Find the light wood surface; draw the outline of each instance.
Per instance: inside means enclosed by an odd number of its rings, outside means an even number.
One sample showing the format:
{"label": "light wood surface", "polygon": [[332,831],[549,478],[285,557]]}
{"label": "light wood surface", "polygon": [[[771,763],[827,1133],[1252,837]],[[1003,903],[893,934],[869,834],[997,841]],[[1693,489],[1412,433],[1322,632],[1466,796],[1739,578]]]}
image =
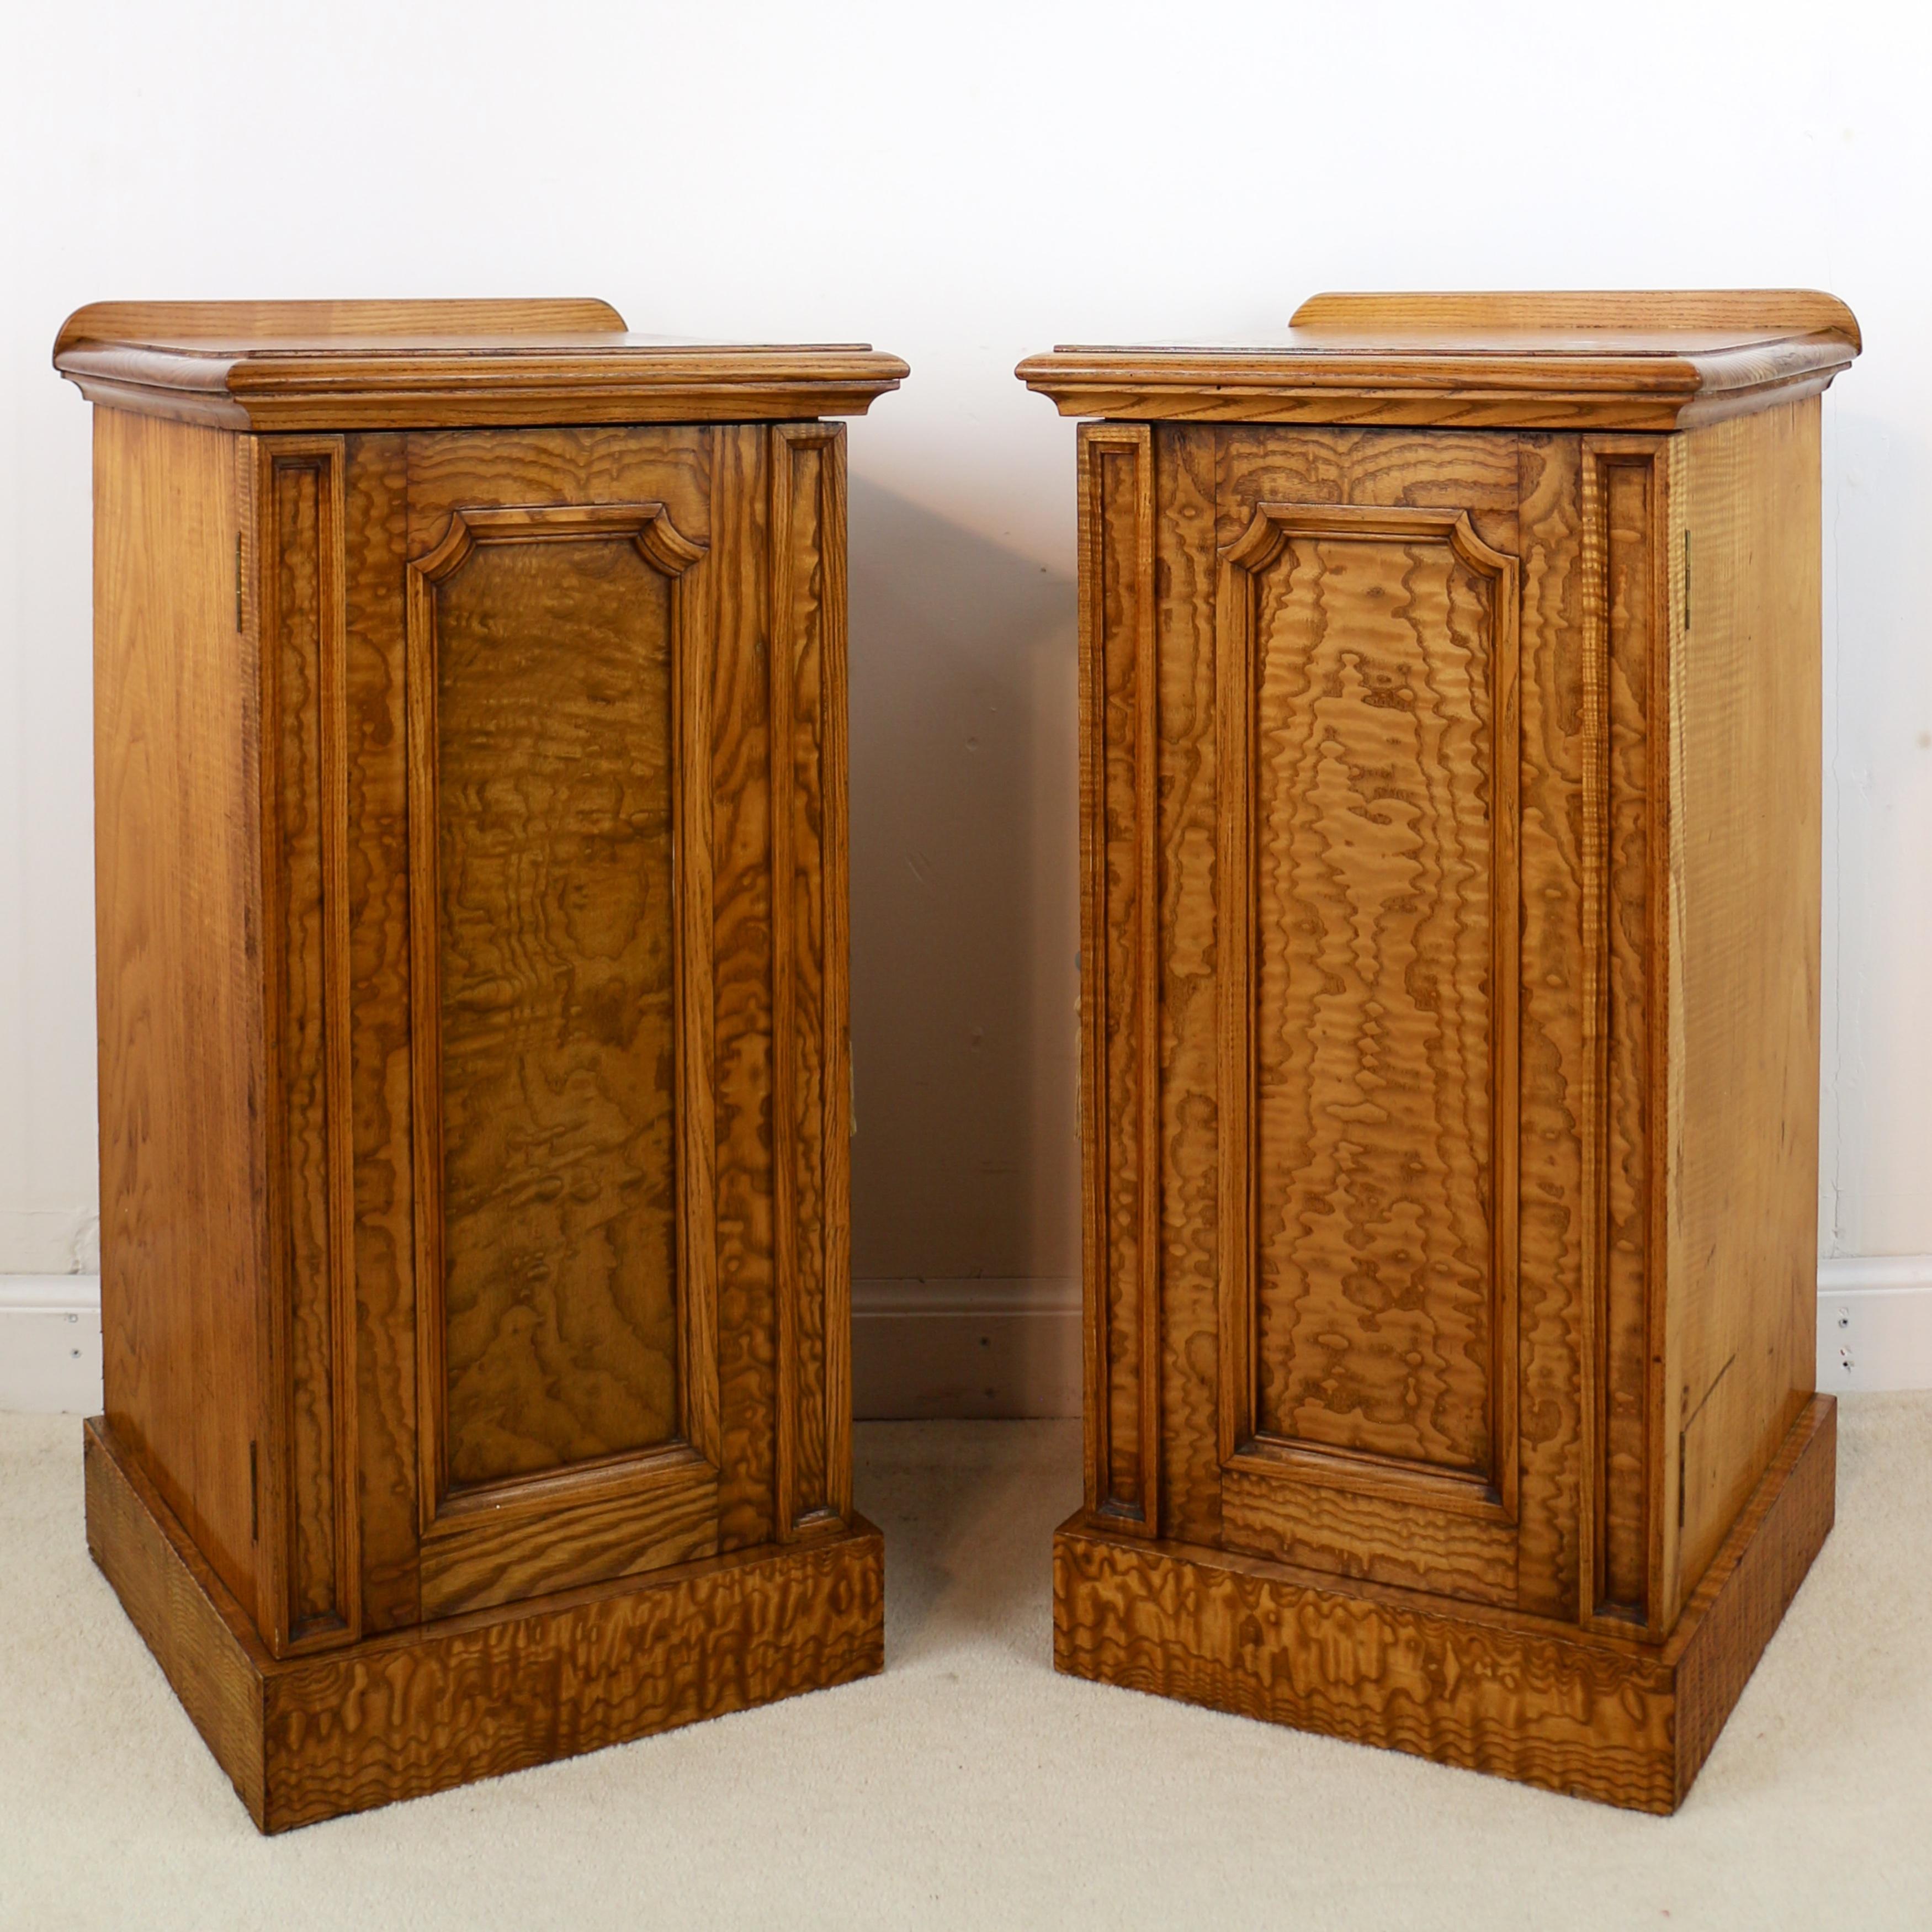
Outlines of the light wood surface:
{"label": "light wood surface", "polygon": [[1814,1388],[1816,1358],[1821,778],[1820,550],[1808,533],[1820,528],[1820,409],[1814,402],[1690,436],[1680,448],[1672,617],[1668,1088],[1656,1102],[1670,1120],[1666,1273],[1671,1282],[1696,1285],[1670,1302],[1665,1349],[1664,1460],[1676,1460],[1681,1542],[1671,1574],[1680,1592],[1696,1586],[1768,1453]]}
{"label": "light wood surface", "polygon": [[709,344],[632,334],[608,304],[586,302],[96,304],[76,311],[56,341],[55,364],[97,404],[232,428],[274,431],[532,424],[767,420],[863,412],[908,373],[903,362],[861,344]]}
{"label": "light wood surface", "polygon": [[[373,430],[352,393],[323,429],[256,435],[112,406],[97,411],[100,1046],[109,1417],[102,1425],[150,1501],[96,1540],[191,1551],[244,1631],[245,1670],[176,1582],[145,1586],[143,1633],[196,1697],[207,1671],[253,1672],[271,1706],[244,1788],[276,1826],[457,1780],[877,1667],[876,1548],[850,1528],[843,428],[778,421],[574,421],[580,341],[622,326],[596,307],[214,306],[87,311],[64,341],[118,331],[188,358],[310,344],[332,369],[360,343],[389,369],[448,355],[472,369],[454,421],[488,420],[500,350],[453,332],[500,331],[549,422]],[[320,1704],[277,1741],[271,1659],[326,1665],[341,1695],[454,1618],[464,1642],[409,1653],[442,1690],[400,1698],[379,1727]],[[532,1636],[532,1602],[617,1592],[622,1633],[576,1606]],[[811,1624],[821,1582],[870,1634],[826,1650]],[[746,393],[717,368],[708,416],[741,412]],[[316,1738],[358,1732],[322,1770]]]}
{"label": "light wood surface", "polygon": [[[1566,1709],[1514,1705],[1482,1745],[1448,1677],[1401,1722],[1324,1718],[1324,1676],[1352,1592],[1408,1592],[1414,1612],[1510,1632],[1510,1671],[1538,1670],[1548,1630],[1657,1664],[1813,1394],[1817,1048],[1818,399],[1799,385],[1751,389],[1750,411],[1670,434],[1621,427],[1616,400],[1651,404],[1700,357],[1850,356],[1857,328],[1828,297],[1751,295],[1321,298],[1297,319],[1296,343],[1357,412],[1344,424],[1241,419],[1208,352],[1160,352],[1208,417],[1069,388],[1059,398],[1130,414],[1080,430],[1088,1508],[1070,1532],[1109,1551],[1124,1637],[1090,1652],[1091,1674],[1138,1682],[1141,1643],[1166,1643],[1176,1691],[1562,1785],[1572,1757],[1618,1802],[1675,1804],[1695,1762],[1622,1772],[1614,1678]],[[1445,352],[1474,366],[1586,364],[1604,407],[1584,428],[1394,426],[1365,369],[1430,384]],[[1189,1654],[1210,1635],[1186,1604],[1252,1561],[1287,1564],[1334,1597],[1319,1618],[1281,1606],[1278,1632],[1229,1676]],[[1078,1651],[1100,1599],[1066,1572],[1063,1654]],[[1279,1670],[1300,1686],[1292,1699],[1256,1689]],[[1760,1589],[1753,1646],[1775,1624]]]}
{"label": "light wood surface", "polygon": [[230,1588],[254,1608],[272,1581],[260,1563],[261,1516],[273,1517],[281,1491],[257,1488],[263,1468],[278,1483],[280,1417],[265,1413],[258,1396],[268,1364],[270,1282],[263,1148],[251,1128],[268,1107],[269,1052],[258,956],[267,921],[260,862],[262,812],[261,675],[258,638],[237,605],[241,488],[233,440],[210,430],[102,412],[95,418],[94,614],[96,908],[104,1384],[106,1412]]}
{"label": "light wood surface", "polygon": [[1859,352],[1860,333],[1850,310],[1832,298],[1809,291],[1694,291],[1555,294],[1333,294],[1311,298],[1279,337],[1250,343],[1066,346],[1022,361],[1016,374],[1070,415],[1131,418],[1313,424],[1402,424],[1474,428],[1671,430],[1816,394]]}

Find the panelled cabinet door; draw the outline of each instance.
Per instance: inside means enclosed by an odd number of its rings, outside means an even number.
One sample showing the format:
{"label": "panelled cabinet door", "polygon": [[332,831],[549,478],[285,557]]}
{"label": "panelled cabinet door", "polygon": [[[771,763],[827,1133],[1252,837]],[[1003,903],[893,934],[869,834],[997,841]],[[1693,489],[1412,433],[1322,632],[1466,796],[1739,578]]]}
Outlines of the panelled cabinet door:
{"label": "panelled cabinet door", "polygon": [[1518,554],[1514,442],[1443,439],[1433,452],[1402,452],[1402,488],[1380,489],[1388,440],[1229,432],[1222,440],[1217,494],[1216,654],[1219,686],[1222,1233],[1220,1445],[1224,1532],[1231,1546],[1513,1605],[1517,1595],[1516,1072]]}
{"label": "panelled cabinet door", "polygon": [[410,436],[406,615],[421,1612],[430,1618],[705,1556],[718,1547],[719,1444],[712,1171],[709,473],[704,430]]}

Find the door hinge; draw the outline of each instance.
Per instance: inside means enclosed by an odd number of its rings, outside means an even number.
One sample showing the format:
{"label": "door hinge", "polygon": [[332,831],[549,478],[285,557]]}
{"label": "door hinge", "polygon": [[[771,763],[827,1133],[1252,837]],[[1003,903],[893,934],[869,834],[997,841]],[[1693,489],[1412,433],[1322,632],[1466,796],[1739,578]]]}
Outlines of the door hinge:
{"label": "door hinge", "polygon": [[238,530],[235,538],[235,600],[236,628],[238,634],[244,632],[243,584],[243,539]]}
{"label": "door hinge", "polygon": [[258,1444],[255,1440],[251,1440],[249,1445],[249,1468],[250,1494],[250,1544],[259,1542],[260,1498],[258,1454]]}

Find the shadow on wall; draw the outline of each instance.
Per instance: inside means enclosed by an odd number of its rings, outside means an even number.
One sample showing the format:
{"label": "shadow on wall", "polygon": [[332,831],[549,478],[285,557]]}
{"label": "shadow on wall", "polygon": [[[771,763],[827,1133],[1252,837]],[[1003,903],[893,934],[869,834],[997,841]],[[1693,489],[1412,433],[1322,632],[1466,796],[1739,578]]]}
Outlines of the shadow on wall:
{"label": "shadow on wall", "polygon": [[[853,1147],[854,1274],[858,1306],[889,1305],[914,1320],[926,1306],[1021,1311],[1065,1295],[1078,1276],[1076,619],[1073,580],[860,478],[852,478],[850,506],[852,1024],[858,1132]],[[963,1405],[897,1405],[887,1413],[1011,1413],[981,1395]]]}

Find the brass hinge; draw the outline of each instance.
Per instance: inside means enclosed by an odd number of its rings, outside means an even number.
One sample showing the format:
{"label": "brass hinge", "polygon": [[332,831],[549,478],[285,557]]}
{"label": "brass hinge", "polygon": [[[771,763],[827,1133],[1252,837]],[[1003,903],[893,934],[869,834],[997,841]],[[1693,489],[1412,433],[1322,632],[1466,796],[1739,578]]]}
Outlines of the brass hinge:
{"label": "brass hinge", "polygon": [[249,1460],[251,1520],[250,1528],[251,1544],[259,1542],[260,1496],[257,1442],[251,1440],[249,1445]]}
{"label": "brass hinge", "polygon": [[238,530],[235,539],[235,596],[236,628],[238,634],[244,632],[243,585],[243,538]]}

